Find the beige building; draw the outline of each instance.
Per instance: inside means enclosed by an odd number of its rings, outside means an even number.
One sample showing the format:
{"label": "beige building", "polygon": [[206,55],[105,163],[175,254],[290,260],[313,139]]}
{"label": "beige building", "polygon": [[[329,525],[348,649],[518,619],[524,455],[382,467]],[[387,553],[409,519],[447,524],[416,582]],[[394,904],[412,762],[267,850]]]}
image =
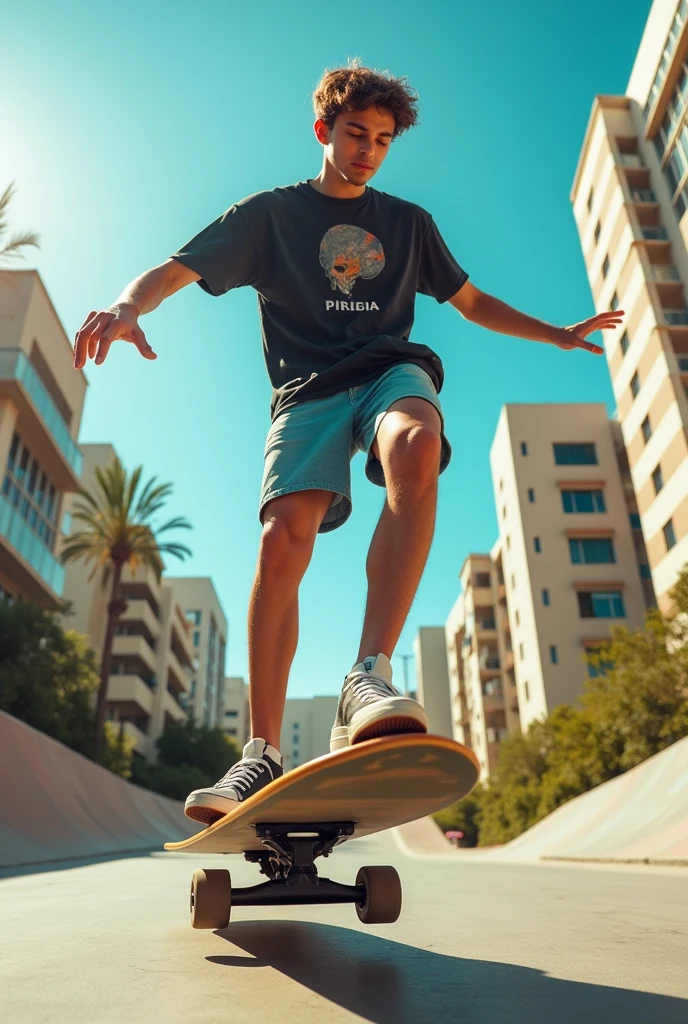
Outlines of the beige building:
{"label": "beige building", "polygon": [[499,548],[496,544],[492,554],[471,554],[466,558],[460,572],[461,592],[444,625],[449,677],[449,693],[454,737],[474,751],[479,759],[483,780],[493,772],[498,762],[501,742],[510,734],[519,731],[520,725],[513,656]]}
{"label": "beige building", "polygon": [[643,625],[645,608],[652,596],[642,588],[641,566],[646,564],[640,523],[635,517],[633,495],[623,489],[623,448],[615,445],[616,425],[609,420],[603,403],[559,405],[507,405],[502,408],[490,455],[508,619],[513,650],[520,717],[523,729],[561,703],[574,701],[580,695],[585,674],[584,651],[608,638],[611,624],[623,624],[632,629]]}
{"label": "beige building", "polygon": [[58,608],[64,585],[64,571],[55,554],[65,495],[79,488],[83,457],[76,443],[87,385],[84,373],[74,370],[72,348],[38,272],[29,270],[0,272],[0,464],[3,473],[0,488],[0,597],[24,597],[52,610]]}
{"label": "beige building", "polygon": [[285,772],[329,752],[330,733],[334,723],[339,696],[315,696],[308,698],[288,698],[286,702],[281,733],[281,751]]}
{"label": "beige building", "polygon": [[595,96],[570,196],[595,305],[598,311],[620,308],[625,311],[624,328],[605,332],[605,348],[647,549],[650,570],[659,606],[666,609],[669,590],[688,558],[688,307],[685,296],[688,277],[688,120],[688,0],[657,0],[652,4],[625,96]]}
{"label": "beige building", "polygon": [[430,627],[420,627],[414,640],[414,649],[417,683],[417,698],[424,707],[428,717],[429,733],[451,737],[453,735],[445,629],[441,625]]}
{"label": "beige building", "polygon": [[[171,722],[187,720],[186,706],[191,684],[193,651],[189,627],[169,582],[152,569],[140,566],[135,576],[127,566],[123,572],[120,590],[128,604],[117,625],[113,645],[111,673],[107,697],[107,720],[123,724],[125,733],[136,740],[135,753],[147,759],[156,759],[156,740]],[[72,614],[64,619],[64,624],[87,636],[101,659],[107,621],[107,607],[111,594],[110,585],[103,587],[101,570],[89,579],[92,567],[76,561],[65,566],[64,598],[72,602]],[[98,487],[94,469],[107,467],[117,454],[110,444],[83,444],[82,449],[84,457],[82,487],[93,492]],[[78,522],[70,523],[70,510],[74,499],[67,500],[63,536],[79,526]],[[159,574],[164,569],[160,561]]]}
{"label": "beige building", "polygon": [[174,587],[176,598],[183,610],[190,626],[194,653],[194,670],[188,709],[197,723],[209,727],[223,727],[225,706],[224,686],[227,637],[227,621],[211,578],[207,577],[169,577],[165,580]]}
{"label": "beige building", "polygon": [[248,687],[243,677],[226,677],[224,681],[224,712],[222,726],[223,731],[242,748],[249,739],[249,730],[250,720],[248,698]]}

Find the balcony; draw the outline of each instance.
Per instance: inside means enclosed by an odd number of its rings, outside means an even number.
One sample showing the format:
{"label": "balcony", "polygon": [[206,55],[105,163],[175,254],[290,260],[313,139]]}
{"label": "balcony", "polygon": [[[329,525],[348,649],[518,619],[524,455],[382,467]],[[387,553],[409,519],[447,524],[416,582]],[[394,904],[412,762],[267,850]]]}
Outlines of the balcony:
{"label": "balcony", "polygon": [[514,667],[514,654],[513,650],[505,651],[504,662],[504,667],[506,671],[512,671]]}
{"label": "balcony", "polygon": [[491,655],[487,656],[481,656],[479,659],[479,665],[481,674],[484,672],[498,672],[501,668],[501,663],[498,655]]}
{"label": "balcony", "polygon": [[131,674],[123,674],[121,675],[111,675],[108,683],[107,700],[112,703],[116,702],[127,704],[127,710],[131,709],[132,716],[144,715],[149,717],[153,713],[154,695],[152,690],[141,677]]}
{"label": "balcony", "polygon": [[[60,596],[63,590],[65,570],[49,549],[39,540],[19,513],[4,496],[0,494],[0,537],[4,538],[10,546],[8,554],[14,558],[13,548],[34,572],[29,574],[19,561],[13,568],[17,575],[22,589],[30,598],[44,601],[47,595],[57,605],[55,595]],[[39,585],[33,574],[38,577],[43,586]],[[49,588],[50,593],[46,594],[45,588]]]}
{"label": "balcony", "polygon": [[[124,735],[134,740],[136,752],[146,758],[152,757],[153,746],[150,738],[135,725],[132,722],[124,721]],[[116,727],[118,723],[114,723]]]}
{"label": "balcony", "polygon": [[117,657],[126,657],[133,658],[137,657],[150,669],[151,674],[155,674],[156,668],[156,654],[142,636],[134,635],[120,635],[115,636],[113,642],[113,655]]}
{"label": "balcony", "polygon": [[619,162],[623,167],[638,168],[645,168],[646,166],[643,162],[642,158],[637,154],[621,153],[619,157]]}
{"label": "balcony", "polygon": [[145,625],[152,636],[157,640],[160,633],[160,623],[147,600],[138,598],[128,600],[126,610],[121,617],[120,622],[136,622]]}
{"label": "balcony", "polygon": [[668,235],[666,229],[662,226],[642,226],[641,229],[643,239],[651,241],[660,240],[668,240]]}
{"label": "balcony", "polygon": [[[18,408],[21,428],[27,444],[34,452],[45,468],[49,466],[52,480],[61,490],[74,491],[79,489],[83,460],[82,454],[69,432],[68,426],[34,367],[22,349],[0,349],[0,397],[8,397]],[[40,428],[36,432],[35,419],[39,420]]]}
{"label": "balcony", "polygon": [[683,326],[688,325],[688,308],[681,308],[679,309],[663,309],[662,311],[665,323],[670,326]]}
{"label": "balcony", "polygon": [[653,281],[663,283],[671,283],[680,282],[680,278],[678,268],[672,265],[657,265],[655,264],[650,266],[650,276]]}
{"label": "balcony", "polygon": [[180,705],[170,692],[168,690],[164,696],[163,708],[167,715],[176,722],[185,721],[187,717],[187,713]]}
{"label": "balcony", "polygon": [[478,633],[492,632],[496,630],[496,622],[494,618],[487,618],[476,621],[475,628]]}
{"label": "balcony", "polygon": [[190,684],[190,674],[189,670],[184,671],[174,651],[170,648],[168,655],[168,669],[170,674],[174,680],[176,691],[188,691]]}
{"label": "balcony", "polygon": [[634,188],[630,190],[631,201],[637,203],[656,203],[657,201],[654,191],[650,189]]}

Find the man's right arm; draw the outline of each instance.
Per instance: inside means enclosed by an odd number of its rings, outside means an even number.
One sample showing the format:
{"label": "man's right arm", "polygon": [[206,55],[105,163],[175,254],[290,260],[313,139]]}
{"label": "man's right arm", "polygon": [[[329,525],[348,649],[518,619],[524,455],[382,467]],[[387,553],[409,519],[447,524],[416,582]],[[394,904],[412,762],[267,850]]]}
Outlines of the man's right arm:
{"label": "man's right arm", "polygon": [[91,311],[76,336],[74,350],[74,368],[82,369],[88,358],[94,358],[98,365],[103,362],[113,341],[124,340],[133,343],[144,357],[150,359],[157,358],[138,324],[139,316],[152,311],[160,305],[163,300],[185,286],[199,280],[201,276],[177,260],[170,258],[164,263],[145,272],[127,286],[113,305],[102,311]]}

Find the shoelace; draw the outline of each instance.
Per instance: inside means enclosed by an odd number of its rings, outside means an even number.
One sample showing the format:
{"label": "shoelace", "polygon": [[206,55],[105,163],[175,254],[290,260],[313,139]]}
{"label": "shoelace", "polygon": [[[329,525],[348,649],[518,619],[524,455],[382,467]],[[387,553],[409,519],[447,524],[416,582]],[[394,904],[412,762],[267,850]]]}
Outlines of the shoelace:
{"label": "shoelace", "polygon": [[245,792],[257,779],[259,775],[267,770],[265,766],[257,761],[240,761],[235,764],[216,785],[214,788],[224,787],[230,785],[234,787],[241,793]]}
{"label": "shoelace", "polygon": [[350,680],[349,684],[356,697],[363,702],[370,702],[382,698],[393,696],[401,696],[393,685],[381,676],[364,673],[359,673]]}

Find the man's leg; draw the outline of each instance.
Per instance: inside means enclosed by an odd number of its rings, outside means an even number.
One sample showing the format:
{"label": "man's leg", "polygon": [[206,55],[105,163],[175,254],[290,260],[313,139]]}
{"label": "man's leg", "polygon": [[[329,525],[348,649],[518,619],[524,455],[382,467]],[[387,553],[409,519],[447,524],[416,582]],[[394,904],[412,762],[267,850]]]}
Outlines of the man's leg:
{"label": "man's leg", "polygon": [[281,496],[269,502],[263,511],[263,527],[256,573],[249,604],[248,629],[251,729],[251,737],[260,737],[279,750],[281,726],[289,672],[296,650],[298,634],[298,588],[311,558],[318,529],[332,499],[332,492],[321,490],[304,490]]}
{"label": "man's leg", "polygon": [[383,653],[390,659],[406,620],[426,563],[434,531],[441,446],[441,417],[431,403],[421,398],[403,398],[392,405],[381,422],[372,450],[384,469],[387,493],[385,504],[371,543],[366,564],[368,591],[365,618],[357,662],[368,656]]}

